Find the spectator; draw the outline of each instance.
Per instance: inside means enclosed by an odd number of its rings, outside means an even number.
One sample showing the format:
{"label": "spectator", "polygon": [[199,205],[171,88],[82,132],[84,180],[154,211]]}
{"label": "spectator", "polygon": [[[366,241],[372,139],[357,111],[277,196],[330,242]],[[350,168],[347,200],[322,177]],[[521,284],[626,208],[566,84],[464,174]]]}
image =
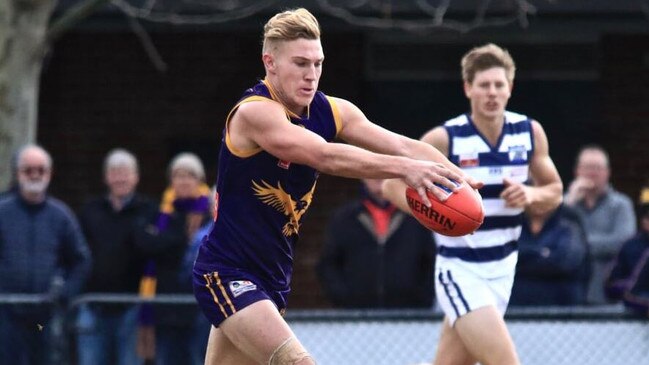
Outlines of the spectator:
{"label": "spectator", "polygon": [[[98,293],[137,293],[139,281],[144,263],[142,256],[138,251],[134,239],[136,230],[143,227],[158,211],[154,202],[136,192],[139,176],[137,159],[129,152],[121,148],[110,151],[105,160],[103,171],[108,193],[92,200],[85,204],[80,213],[80,222],[94,258],[94,265],[84,291]],[[77,348],[79,365],[130,365],[138,363],[136,347],[137,307],[132,305],[117,305],[93,304],[81,306],[77,317],[78,344]]]}
{"label": "spectator", "polygon": [[[0,293],[45,294],[51,302],[60,305],[79,292],[91,265],[90,253],[75,216],[65,204],[46,193],[52,174],[52,158],[41,146],[27,145],[18,152],[17,171],[18,191],[10,194],[0,202]],[[52,307],[28,306],[0,307],[0,364],[46,364],[53,353],[50,322],[54,321]]]}
{"label": "spectator", "polygon": [[[205,177],[203,165],[196,155],[189,153],[181,153],[172,160],[169,166],[170,187],[164,192],[157,220],[139,235],[138,244],[145,254],[150,258],[145,267],[143,279],[140,286],[140,295],[151,296],[156,293],[173,294],[191,294],[193,290],[191,278],[183,274],[183,261],[191,239],[202,225],[210,219],[209,204],[210,188],[204,183]],[[191,356],[193,334],[201,330],[195,328],[196,319],[199,314],[197,307],[170,305],[156,305],[155,309],[148,305],[144,305],[141,312],[138,344],[140,355],[146,360],[152,360],[154,356],[157,365],[186,365]]]}
{"label": "spectator", "polygon": [[564,203],[575,208],[582,217],[589,245],[590,257],[590,269],[591,275],[587,295],[587,302],[591,304],[603,304],[607,303],[604,291],[605,278],[614,258],[624,241],[631,237],[636,231],[636,220],[631,200],[625,195],[615,190],[610,184],[610,167],[608,154],[601,147],[594,145],[588,145],[580,150],[575,169],[575,180],[570,184]]}
{"label": "spectator", "polygon": [[511,305],[581,305],[585,304],[588,275],[588,246],[583,225],[578,215],[572,208],[562,205],[556,210],[542,214],[527,208],[519,242],[519,258],[516,269],[516,273],[510,301]]}
{"label": "spectator", "polygon": [[[213,221],[215,217],[215,201],[216,187],[213,187],[209,196],[209,210],[211,219],[205,221],[203,225],[196,231],[191,239],[184,255],[181,272],[183,281],[187,280],[191,282],[192,279],[193,267],[201,245],[204,239],[212,229]],[[198,312],[194,326],[195,330],[192,336],[190,345],[191,347],[191,365],[203,365],[206,353],[211,325],[209,321],[201,311]]]}
{"label": "spectator", "polygon": [[641,193],[639,204],[640,228],[636,236],[630,239],[624,243],[609,277],[607,283],[607,295],[613,299],[619,300],[622,299],[624,304],[629,310],[638,314],[646,318],[649,314],[649,187],[645,187]]}
{"label": "spectator", "polygon": [[320,282],[331,302],[336,306],[346,308],[386,308],[409,307],[432,307],[434,295],[434,270],[435,245],[431,232],[383,198],[381,188],[383,179],[364,179],[361,198],[340,208],[334,215],[327,227],[325,245],[317,269]]}

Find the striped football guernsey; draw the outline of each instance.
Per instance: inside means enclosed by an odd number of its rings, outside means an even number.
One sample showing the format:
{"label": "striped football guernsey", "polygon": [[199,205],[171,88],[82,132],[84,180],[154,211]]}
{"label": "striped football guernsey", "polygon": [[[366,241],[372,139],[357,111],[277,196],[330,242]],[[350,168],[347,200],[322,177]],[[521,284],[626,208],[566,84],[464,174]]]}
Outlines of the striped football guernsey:
{"label": "striped football guernsey", "polygon": [[492,147],[478,130],[469,115],[465,114],[445,122],[444,126],[449,135],[449,159],[472,177],[484,182],[485,186],[480,190],[485,210],[485,219],[481,227],[473,234],[460,237],[451,237],[436,235],[439,255],[448,258],[456,258],[462,261],[479,264],[474,266],[486,276],[496,276],[513,271],[517,260],[517,241],[521,233],[523,210],[519,208],[509,208],[505,206],[505,201],[499,198],[500,193],[504,190],[503,179],[508,178],[520,182],[528,181],[529,160],[532,156],[534,148],[531,122],[529,118],[523,115],[511,112],[505,112],[505,120],[501,134],[496,145]]}
{"label": "striped football guernsey", "polygon": [[[297,241],[302,218],[311,204],[319,172],[309,166],[282,160],[259,148],[253,151],[238,151],[232,146],[228,132],[228,124],[232,116],[242,103],[279,100],[268,82],[263,81],[247,90],[227,118],[219,157],[215,221],[213,228],[202,246],[196,266],[204,270],[234,270],[242,272],[242,277],[262,284],[269,290],[288,293],[291,278],[294,246]],[[340,128],[340,118],[335,103],[323,93],[318,91],[304,116],[299,116],[286,109],[286,122],[301,126],[329,141],[334,139]]]}

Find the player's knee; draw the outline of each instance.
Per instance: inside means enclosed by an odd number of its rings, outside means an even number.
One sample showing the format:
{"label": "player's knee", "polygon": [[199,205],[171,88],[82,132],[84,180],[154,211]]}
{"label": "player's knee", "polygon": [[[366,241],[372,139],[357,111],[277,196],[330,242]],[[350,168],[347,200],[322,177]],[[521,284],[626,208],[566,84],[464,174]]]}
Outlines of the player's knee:
{"label": "player's knee", "polygon": [[316,365],[315,361],[312,357],[295,337],[290,337],[274,350],[269,359],[268,365]]}

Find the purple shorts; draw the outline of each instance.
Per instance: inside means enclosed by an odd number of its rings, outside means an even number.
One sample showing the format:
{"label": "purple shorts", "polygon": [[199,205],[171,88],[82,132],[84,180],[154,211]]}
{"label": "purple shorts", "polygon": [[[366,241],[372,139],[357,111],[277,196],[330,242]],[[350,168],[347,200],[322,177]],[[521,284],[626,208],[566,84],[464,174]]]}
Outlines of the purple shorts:
{"label": "purple shorts", "polygon": [[214,271],[202,270],[195,266],[193,273],[193,280],[194,294],[201,309],[213,326],[218,327],[224,320],[238,311],[256,302],[263,300],[269,300],[274,303],[280,313],[284,313],[287,292],[274,292],[268,291],[261,285],[259,280],[238,270],[227,269]]}

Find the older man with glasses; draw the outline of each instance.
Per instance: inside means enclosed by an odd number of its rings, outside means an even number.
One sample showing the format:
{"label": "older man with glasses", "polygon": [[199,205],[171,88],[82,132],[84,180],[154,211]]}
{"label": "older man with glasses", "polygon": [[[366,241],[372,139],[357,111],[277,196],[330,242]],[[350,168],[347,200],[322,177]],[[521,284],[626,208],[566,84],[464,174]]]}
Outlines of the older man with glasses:
{"label": "older man with glasses", "polygon": [[[79,291],[91,266],[90,255],[87,245],[74,214],[65,204],[47,194],[52,172],[52,158],[41,146],[27,145],[18,152],[16,167],[18,189],[0,200],[0,294],[42,294],[48,296],[52,303],[60,303]],[[52,314],[52,306],[24,305],[0,306],[0,364],[46,364],[52,353],[49,343]]]}

